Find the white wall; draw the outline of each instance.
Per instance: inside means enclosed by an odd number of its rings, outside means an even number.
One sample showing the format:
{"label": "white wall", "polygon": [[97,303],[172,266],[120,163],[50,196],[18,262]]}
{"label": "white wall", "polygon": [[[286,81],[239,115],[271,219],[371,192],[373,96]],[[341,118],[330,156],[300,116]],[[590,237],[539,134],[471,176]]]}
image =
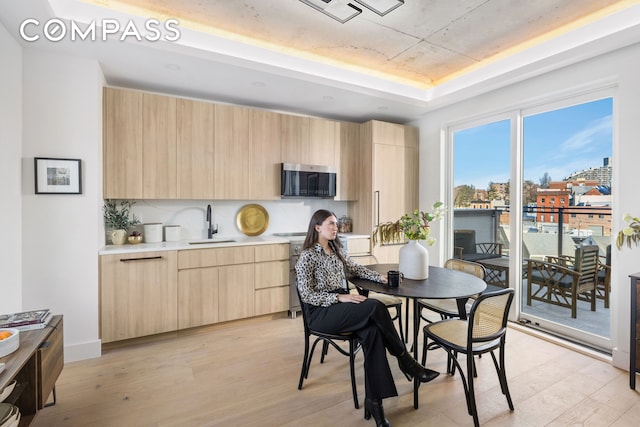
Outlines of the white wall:
{"label": "white wall", "polygon": [[20,175],[22,146],[21,142],[22,78],[22,55],[20,47],[1,24],[0,26],[0,52],[2,52],[2,65],[0,69],[0,180],[0,224],[3,224],[3,243],[0,247],[0,269],[2,276],[0,303],[0,313],[9,313],[21,310],[22,293],[21,288],[22,279],[21,270],[21,186]]}
{"label": "white wall", "polygon": [[[613,211],[612,226],[615,234],[622,227],[622,216],[625,211],[640,216],[640,200],[635,179],[640,156],[638,102],[640,98],[640,81],[637,76],[640,71],[640,43],[584,62],[542,75],[514,85],[466,100],[430,113],[422,120],[415,124],[420,127],[420,182],[430,184],[420,186],[420,204],[423,209],[434,200],[443,200],[447,190],[445,178],[447,167],[444,156],[443,134],[448,124],[490,113],[502,112],[523,104],[561,96],[575,90],[581,90],[588,86],[604,86],[612,82],[617,86],[614,103],[614,142]],[[612,340],[614,345],[613,358],[615,366],[628,368],[629,336],[629,274],[640,272],[640,247],[631,250],[613,251],[612,258],[613,267],[612,286]],[[445,231],[441,230],[441,238]]]}
{"label": "white wall", "polygon": [[[24,48],[23,53],[23,99],[22,196],[22,306],[23,310],[45,308],[64,315],[65,361],[100,356],[100,344],[98,340],[98,265],[97,253],[103,243],[102,218],[102,158],[101,151],[102,129],[102,89],[104,78],[98,62]],[[82,160],[82,179],[83,195],[34,195],[34,157],[74,158]]]}

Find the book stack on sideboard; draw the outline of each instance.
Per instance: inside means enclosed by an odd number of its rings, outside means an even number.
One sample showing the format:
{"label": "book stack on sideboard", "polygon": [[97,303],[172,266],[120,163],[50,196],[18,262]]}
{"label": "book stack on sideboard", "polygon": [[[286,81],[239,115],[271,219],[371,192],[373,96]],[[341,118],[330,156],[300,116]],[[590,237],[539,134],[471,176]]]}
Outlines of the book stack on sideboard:
{"label": "book stack on sideboard", "polygon": [[51,316],[49,309],[44,309],[40,310],[36,310],[17,313],[0,315],[0,329],[16,329],[23,331],[38,329],[44,328],[49,323]]}

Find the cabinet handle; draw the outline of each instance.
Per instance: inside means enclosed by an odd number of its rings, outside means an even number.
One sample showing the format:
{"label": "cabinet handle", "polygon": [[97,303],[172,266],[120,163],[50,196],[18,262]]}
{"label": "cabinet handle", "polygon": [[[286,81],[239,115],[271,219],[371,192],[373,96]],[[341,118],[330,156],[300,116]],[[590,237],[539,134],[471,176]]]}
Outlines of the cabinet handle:
{"label": "cabinet handle", "polygon": [[140,261],[153,260],[162,259],[162,256],[155,256],[151,257],[142,257],[136,258],[120,259],[121,262],[127,262]]}

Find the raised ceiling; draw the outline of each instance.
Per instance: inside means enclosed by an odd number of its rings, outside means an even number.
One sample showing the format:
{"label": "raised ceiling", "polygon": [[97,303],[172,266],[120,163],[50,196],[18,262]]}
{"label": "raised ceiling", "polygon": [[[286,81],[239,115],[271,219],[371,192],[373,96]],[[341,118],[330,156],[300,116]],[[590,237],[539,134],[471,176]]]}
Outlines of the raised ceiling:
{"label": "raised ceiling", "polygon": [[367,9],[351,20],[343,24],[309,7],[298,0],[129,0],[83,0],[122,11],[142,11],[151,16],[179,18],[181,25],[259,45],[287,53],[339,65],[366,73],[420,87],[432,87],[499,57],[530,46],[544,39],[561,34],[616,10],[626,2],[618,0],[546,0],[524,1],[502,0],[406,0],[404,4],[382,17]]}
{"label": "raised ceiling", "polygon": [[[29,0],[6,0],[0,4],[0,21],[23,46],[98,59],[108,84],[334,118],[354,120],[379,119],[406,122],[441,104],[463,89],[482,85],[483,90],[533,75],[531,65],[555,56],[557,67],[568,62],[559,55],[572,50],[576,61],[612,49],[613,44],[596,44],[606,37],[634,32],[615,42],[616,47],[638,41],[636,30],[640,28],[640,7],[637,0],[410,0],[383,17],[364,8],[361,14],[342,24],[296,0]],[[162,20],[173,18],[180,20],[181,38],[175,42],[148,43],[132,41],[83,42],[64,40],[55,44],[42,39],[27,44],[17,36],[19,24],[34,14],[42,20],[53,17],[80,22],[115,17],[121,20],[154,17]]]}

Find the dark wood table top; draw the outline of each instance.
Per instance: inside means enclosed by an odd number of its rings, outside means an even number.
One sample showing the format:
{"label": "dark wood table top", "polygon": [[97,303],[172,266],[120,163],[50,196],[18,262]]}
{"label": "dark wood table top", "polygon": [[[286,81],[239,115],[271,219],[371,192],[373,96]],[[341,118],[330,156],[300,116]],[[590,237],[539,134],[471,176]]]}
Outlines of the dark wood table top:
{"label": "dark wood table top", "polygon": [[[390,288],[386,285],[365,279],[353,277],[348,280],[357,287],[370,291],[379,292],[400,297],[438,299],[453,299],[468,298],[482,292],[487,288],[487,284],[481,279],[470,274],[440,267],[429,266],[429,279],[421,280],[403,279],[398,288]],[[398,270],[398,264],[373,264],[366,267],[385,275],[390,270]]]}

